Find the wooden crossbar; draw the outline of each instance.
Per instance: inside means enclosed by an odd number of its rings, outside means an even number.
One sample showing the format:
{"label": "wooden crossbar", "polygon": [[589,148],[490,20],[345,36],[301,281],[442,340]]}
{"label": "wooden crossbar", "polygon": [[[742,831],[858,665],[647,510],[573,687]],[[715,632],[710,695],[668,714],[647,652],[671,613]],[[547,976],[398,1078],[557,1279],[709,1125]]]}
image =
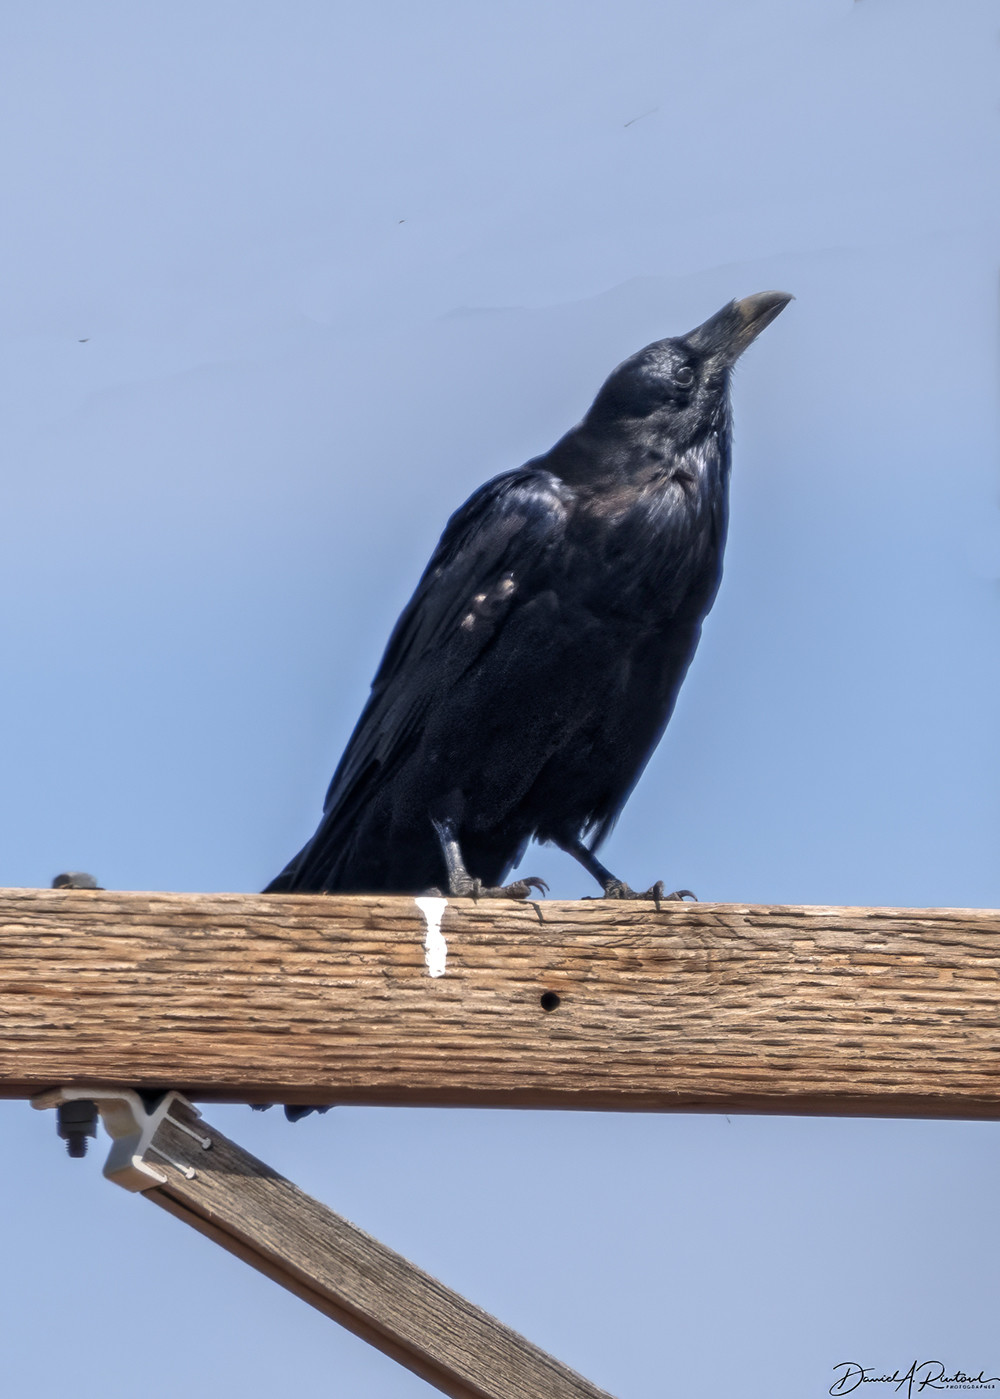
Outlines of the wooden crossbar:
{"label": "wooden crossbar", "polygon": [[1000,1118],[1000,913],[990,910],[833,908],[641,903],[456,901],[422,907],[412,898],[115,893],[78,890],[0,890],[0,1097],[30,1096],[54,1085],[93,1080],[143,1089],[178,1089],[193,1099],[255,1102],[415,1104]]}

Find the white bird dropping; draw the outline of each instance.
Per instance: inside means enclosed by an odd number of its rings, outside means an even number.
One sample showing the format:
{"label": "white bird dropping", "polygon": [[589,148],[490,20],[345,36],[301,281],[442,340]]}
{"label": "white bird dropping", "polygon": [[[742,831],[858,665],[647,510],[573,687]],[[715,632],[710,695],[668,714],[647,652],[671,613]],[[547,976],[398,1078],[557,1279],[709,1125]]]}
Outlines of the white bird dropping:
{"label": "white bird dropping", "polygon": [[448,900],[441,897],[419,897],[415,901],[423,916],[427,929],[424,944],[426,966],[431,977],[440,977],[446,973],[447,943],[441,931],[441,922]]}

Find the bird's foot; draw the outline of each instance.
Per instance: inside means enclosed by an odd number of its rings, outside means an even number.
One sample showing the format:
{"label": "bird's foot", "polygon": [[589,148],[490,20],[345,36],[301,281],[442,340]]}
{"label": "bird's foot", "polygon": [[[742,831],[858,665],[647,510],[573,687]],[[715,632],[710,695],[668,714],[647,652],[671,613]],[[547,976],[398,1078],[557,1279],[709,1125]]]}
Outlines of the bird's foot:
{"label": "bird's foot", "polygon": [[532,890],[537,890],[541,895],[548,892],[549,887],[545,881],[538,877],[529,876],[503,887],[481,887],[476,897],[509,898],[519,900],[524,900],[530,897]]}
{"label": "bird's foot", "polygon": [[476,900],[483,898],[501,898],[524,900],[529,898],[533,889],[541,893],[547,893],[549,887],[545,881],[537,877],[526,877],[505,886],[486,886],[478,879],[467,876],[463,878],[453,879],[448,890],[448,897],[470,897]]}
{"label": "bird's foot", "polygon": [[683,901],[687,899],[698,902],[697,896],[688,889],[675,890],[669,894],[665,893],[665,885],[663,881],[658,881],[645,892],[634,891],[623,881],[613,877],[605,886],[604,898],[623,900],[652,900],[658,912],[662,903],[669,901]]}

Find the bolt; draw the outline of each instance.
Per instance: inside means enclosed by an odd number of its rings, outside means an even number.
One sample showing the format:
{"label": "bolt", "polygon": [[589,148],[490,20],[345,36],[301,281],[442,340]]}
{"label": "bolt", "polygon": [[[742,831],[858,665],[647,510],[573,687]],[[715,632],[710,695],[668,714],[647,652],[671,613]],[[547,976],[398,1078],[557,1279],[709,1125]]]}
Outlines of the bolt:
{"label": "bolt", "polygon": [[87,1137],[97,1137],[97,1118],[98,1114],[96,1104],[90,1100],[75,1100],[59,1105],[57,1109],[57,1130],[59,1137],[66,1141],[68,1154],[72,1158],[83,1158],[87,1153]]}
{"label": "bolt", "polygon": [[57,889],[80,889],[97,890],[101,888],[93,875],[79,871],[70,871],[57,875],[52,881],[52,888]]}

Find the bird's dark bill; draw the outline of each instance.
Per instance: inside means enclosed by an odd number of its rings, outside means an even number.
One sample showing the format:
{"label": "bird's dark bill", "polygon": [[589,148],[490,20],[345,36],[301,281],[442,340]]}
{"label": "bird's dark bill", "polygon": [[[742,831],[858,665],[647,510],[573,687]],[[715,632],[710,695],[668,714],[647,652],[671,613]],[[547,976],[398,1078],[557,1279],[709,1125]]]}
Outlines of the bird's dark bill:
{"label": "bird's dark bill", "polygon": [[684,338],[698,353],[719,355],[729,364],[733,363],[753,341],[776,317],[793,298],[787,293],[771,291],[756,294],[728,304]]}

